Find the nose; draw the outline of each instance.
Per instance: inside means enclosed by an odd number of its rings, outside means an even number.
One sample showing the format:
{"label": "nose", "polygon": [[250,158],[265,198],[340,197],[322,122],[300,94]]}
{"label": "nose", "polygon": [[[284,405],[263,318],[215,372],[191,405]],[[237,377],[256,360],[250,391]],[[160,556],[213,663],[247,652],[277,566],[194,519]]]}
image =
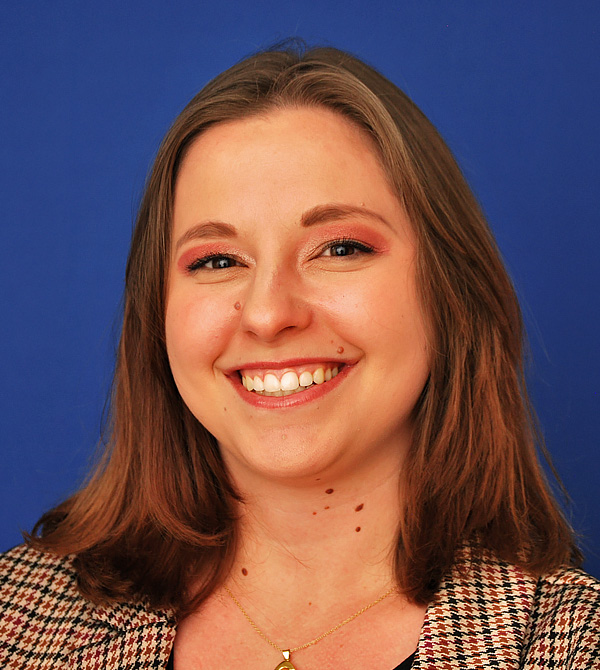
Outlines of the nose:
{"label": "nose", "polygon": [[303,292],[300,278],[292,271],[288,272],[280,268],[257,270],[246,291],[241,308],[241,327],[246,332],[265,342],[271,342],[279,339],[283,333],[289,333],[295,330],[300,331],[307,327],[311,320],[311,311],[309,302]]}

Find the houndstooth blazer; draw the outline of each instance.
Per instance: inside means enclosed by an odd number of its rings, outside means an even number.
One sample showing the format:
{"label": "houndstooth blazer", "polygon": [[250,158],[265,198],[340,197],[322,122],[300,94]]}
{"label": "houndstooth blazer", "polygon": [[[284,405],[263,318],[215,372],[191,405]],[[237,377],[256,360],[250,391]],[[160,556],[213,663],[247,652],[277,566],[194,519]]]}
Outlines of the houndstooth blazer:
{"label": "houndstooth blazer", "polygon": [[[442,584],[436,598],[428,607],[413,666],[414,670],[533,669],[590,670],[600,667],[600,582],[578,570],[565,569],[539,580],[530,577],[514,566],[491,559],[472,561],[465,558]],[[118,604],[105,607],[96,606],[81,597],[76,588],[76,577],[70,561],[19,546],[0,557],[0,667],[6,670],[56,670],[60,669],[115,670],[161,669],[166,667],[176,631],[175,620],[169,612],[151,611],[140,604]]]}

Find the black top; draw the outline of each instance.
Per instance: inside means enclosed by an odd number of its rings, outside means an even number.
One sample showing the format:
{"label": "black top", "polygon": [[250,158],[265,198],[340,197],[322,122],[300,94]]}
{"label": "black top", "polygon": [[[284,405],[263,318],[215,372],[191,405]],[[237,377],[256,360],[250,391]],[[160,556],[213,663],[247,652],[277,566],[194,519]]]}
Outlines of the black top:
{"label": "black top", "polygon": [[[412,655],[407,658],[399,665],[393,670],[410,670],[412,667],[413,661],[415,657],[416,653],[415,651]],[[168,661],[167,670],[174,670],[173,659],[173,654],[172,651]]]}
{"label": "black top", "polygon": [[415,658],[416,652],[413,652],[410,656],[405,659],[401,664],[397,666],[394,670],[409,670],[412,668],[413,662]]}

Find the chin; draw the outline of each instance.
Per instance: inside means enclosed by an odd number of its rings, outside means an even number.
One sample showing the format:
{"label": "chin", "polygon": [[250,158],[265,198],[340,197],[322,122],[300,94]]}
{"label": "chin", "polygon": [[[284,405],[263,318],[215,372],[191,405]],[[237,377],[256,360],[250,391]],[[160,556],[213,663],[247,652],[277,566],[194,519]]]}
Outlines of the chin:
{"label": "chin", "polygon": [[[333,445],[315,437],[314,432],[305,428],[296,429],[274,429],[262,432],[259,439],[249,439],[239,448],[228,447],[225,443],[219,443],[225,463],[235,479],[237,471],[242,470],[248,474],[253,473],[256,477],[276,480],[285,480],[288,484],[293,480],[303,481],[312,480],[330,470],[340,461],[341,449],[338,441]],[[250,449],[251,444],[254,448]]]}

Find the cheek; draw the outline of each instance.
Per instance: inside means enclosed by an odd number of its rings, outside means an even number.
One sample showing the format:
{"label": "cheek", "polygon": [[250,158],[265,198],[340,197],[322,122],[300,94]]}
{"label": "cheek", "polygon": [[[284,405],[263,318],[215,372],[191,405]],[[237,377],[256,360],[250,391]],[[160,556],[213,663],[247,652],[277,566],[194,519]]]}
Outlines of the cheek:
{"label": "cheek", "polygon": [[364,341],[365,332],[362,327],[369,318],[366,307],[366,301],[372,299],[372,291],[364,285],[347,283],[338,287],[325,284],[320,286],[320,290],[313,293],[313,300],[314,310],[333,332],[348,343],[352,343],[362,348],[361,344],[357,340]]}
{"label": "cheek", "polygon": [[232,304],[223,300],[193,295],[176,295],[170,296],[167,307],[165,324],[167,352],[175,376],[193,374],[194,370],[190,365],[212,364],[222,350],[232,331],[237,313]]}
{"label": "cheek", "polygon": [[383,366],[392,366],[420,377],[429,373],[429,352],[427,330],[410,265],[405,266],[404,272],[398,272],[398,267],[385,264],[380,271],[372,273],[367,281],[346,282],[336,291],[322,288],[319,300],[319,308],[335,321],[337,333],[364,351],[372,362],[375,358]]}
{"label": "cheek", "polygon": [[413,290],[403,277],[391,282],[389,274],[383,273],[373,273],[366,279],[357,275],[357,280],[340,282],[337,286],[323,284],[315,294],[319,309],[332,318],[339,324],[347,327],[358,337],[379,340],[384,339],[392,331],[405,331],[412,325],[416,327],[420,319],[419,307]]}

